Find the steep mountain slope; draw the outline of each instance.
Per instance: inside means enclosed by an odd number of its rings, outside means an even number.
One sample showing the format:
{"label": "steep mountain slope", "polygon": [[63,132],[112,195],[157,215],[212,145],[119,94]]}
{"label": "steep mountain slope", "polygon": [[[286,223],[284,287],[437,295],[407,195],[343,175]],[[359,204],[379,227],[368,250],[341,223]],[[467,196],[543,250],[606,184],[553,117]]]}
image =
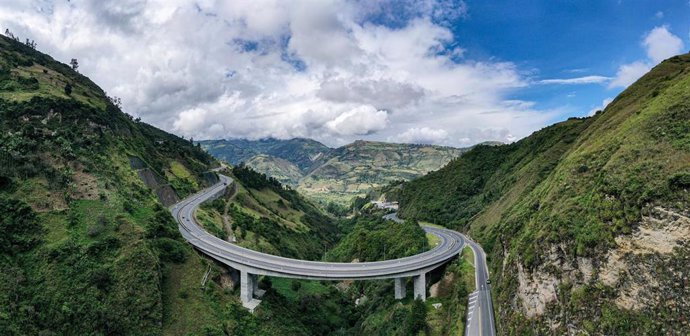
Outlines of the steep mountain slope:
{"label": "steep mountain slope", "polygon": [[324,204],[332,201],[346,206],[354,196],[363,195],[373,188],[381,186],[397,180],[408,180],[438,169],[467,150],[440,146],[386,143],[380,142],[360,141],[335,149],[331,149],[315,141],[306,139],[278,140],[272,138],[258,141],[240,140],[212,140],[199,142],[209,153],[232,164],[243,162],[257,171],[277,179],[282,183],[289,185],[315,200]]}
{"label": "steep mountain slope", "polygon": [[264,154],[259,154],[249,159],[245,164],[255,170],[263,173],[271,177],[275,178],[282,183],[287,185],[296,186],[303,177],[303,172],[293,163],[283,159]]}
{"label": "steep mountain slope", "polygon": [[323,214],[317,207],[305,199],[295,191],[284,187],[276,180],[255,171],[241,164],[226,173],[238,182],[233,190],[229,191],[225,197],[204,205],[198,212],[197,216],[206,229],[220,238],[235,241],[238,245],[276,255],[301,259],[320,260],[323,256],[324,248],[333,244],[337,235],[335,226],[331,224],[331,219]]}
{"label": "steep mountain slope", "polygon": [[404,185],[397,193],[403,216],[423,219],[468,231],[483,244],[490,257],[491,272],[496,279],[494,290],[500,330],[513,334],[583,332],[609,334],[654,334],[662,330],[687,333],[690,304],[687,294],[690,233],[690,102],[690,55],[685,54],[663,62],[627,89],[602,112],[591,118],[569,120],[546,128],[514,144],[494,147],[479,146],[438,171]]}
{"label": "steep mountain slope", "polygon": [[[242,306],[227,269],[198,254],[183,240],[166,206],[215,181],[215,175],[207,171],[217,165],[214,159],[192,143],[138,121],[121,112],[98,86],[69,67],[18,42],[0,36],[0,206],[3,216],[0,222],[0,335],[159,335],[276,335],[320,334],[322,329],[349,322],[320,323],[324,313],[330,321],[347,314],[348,305],[342,311],[333,303],[343,298],[338,292],[327,292],[322,297],[330,303],[314,312],[291,305],[275,291],[269,290],[262,306],[263,316],[252,316]],[[240,169],[237,174],[238,192],[219,202],[205,205],[198,214],[208,225],[209,231],[225,235],[211,228],[227,209],[230,222],[241,244],[279,254],[317,260],[335,239],[334,225],[316,207],[276,182]]]}
{"label": "steep mountain slope", "polygon": [[213,180],[205,173],[214,162],[213,158],[186,141],[134,120],[120,111],[94,83],[64,65],[18,42],[2,37],[0,41],[0,204],[4,214],[0,226],[4,236],[0,258],[0,334],[81,334],[88,331],[117,334],[160,334],[165,308],[163,287],[169,266],[185,261],[192,252],[178,234],[177,227],[162,203],[171,203]]}

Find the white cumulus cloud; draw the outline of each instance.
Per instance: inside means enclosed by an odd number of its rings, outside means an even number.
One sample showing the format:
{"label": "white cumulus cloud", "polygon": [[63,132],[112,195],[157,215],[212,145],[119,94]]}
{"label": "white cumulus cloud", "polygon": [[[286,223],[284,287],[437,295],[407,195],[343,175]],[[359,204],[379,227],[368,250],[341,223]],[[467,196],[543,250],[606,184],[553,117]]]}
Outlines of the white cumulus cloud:
{"label": "white cumulus cloud", "polygon": [[545,84],[586,84],[603,83],[608,81],[612,78],[608,77],[595,75],[586,76],[573,78],[559,79],[545,79],[540,81],[540,83]]}
{"label": "white cumulus cloud", "polygon": [[609,88],[622,87],[626,87],[633,83],[647,72],[654,66],[667,58],[674,56],[683,52],[684,46],[683,41],[678,37],[669,31],[667,26],[660,26],[654,28],[643,37],[642,45],[645,49],[648,60],[640,60],[630,63],[621,65],[618,69],[616,75],[609,84]]}
{"label": "white cumulus cloud", "polygon": [[680,38],[670,32],[666,26],[661,26],[653,29],[646,35],[642,43],[646,50],[647,56],[656,64],[668,58],[682,53],[684,48],[684,43]]}
{"label": "white cumulus cloud", "polygon": [[411,128],[407,130],[399,135],[388,139],[389,141],[398,142],[408,143],[423,144],[442,144],[446,142],[448,137],[448,132],[442,129],[434,129],[427,127],[420,128]]}
{"label": "white cumulus cloud", "polygon": [[641,61],[637,61],[632,63],[621,65],[617,71],[616,75],[613,80],[609,83],[609,87],[627,87],[638,79],[651,69],[648,63]]}
{"label": "white cumulus cloud", "polygon": [[336,117],[335,119],[328,122],[326,124],[331,130],[340,135],[367,135],[383,129],[388,125],[388,112],[381,110],[377,110],[370,106],[362,106],[346,112]]}
{"label": "white cumulus cloud", "polygon": [[205,0],[194,2],[179,0],[74,0],[0,0],[0,22],[17,35],[36,40],[39,49],[64,62],[77,57],[82,73],[90,77],[110,94],[121,97],[125,111],[163,129],[194,139],[215,138],[311,137],[333,146],[356,139],[383,140],[408,133],[410,141],[440,142],[455,145],[498,139],[504,141],[523,137],[553,121],[555,111],[538,111],[530,101],[510,101],[513,91],[530,84],[515,64],[490,58],[480,60],[467,58],[449,26],[471,16],[471,8],[462,0],[349,1],[345,0],[273,0],[231,1]]}

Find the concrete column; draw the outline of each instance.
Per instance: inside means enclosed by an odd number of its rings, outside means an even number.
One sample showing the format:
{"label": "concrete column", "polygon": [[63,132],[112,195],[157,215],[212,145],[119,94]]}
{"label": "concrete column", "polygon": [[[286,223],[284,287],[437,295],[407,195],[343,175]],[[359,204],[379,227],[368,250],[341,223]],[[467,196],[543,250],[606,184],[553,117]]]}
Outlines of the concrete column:
{"label": "concrete column", "polygon": [[258,290],[258,275],[254,274],[251,274],[252,282],[252,286],[253,288],[252,291],[254,295]]}
{"label": "concrete column", "polygon": [[243,304],[247,304],[252,301],[253,297],[254,286],[253,284],[254,276],[246,271],[241,271],[240,282],[241,290],[240,297]]}
{"label": "concrete column", "polygon": [[395,299],[404,299],[406,295],[406,283],[405,278],[396,278],[394,279],[395,289]]}
{"label": "concrete column", "polygon": [[427,300],[426,299],[426,274],[424,273],[419,274],[421,275],[415,276],[413,277],[414,285],[414,297],[415,299],[419,298],[423,301]]}

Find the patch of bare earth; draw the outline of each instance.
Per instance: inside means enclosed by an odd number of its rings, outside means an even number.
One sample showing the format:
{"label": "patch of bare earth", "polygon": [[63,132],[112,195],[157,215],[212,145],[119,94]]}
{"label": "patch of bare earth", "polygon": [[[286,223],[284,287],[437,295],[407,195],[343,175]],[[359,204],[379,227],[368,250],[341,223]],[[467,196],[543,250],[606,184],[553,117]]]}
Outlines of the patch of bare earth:
{"label": "patch of bare earth", "polygon": [[72,176],[73,185],[74,187],[70,196],[75,199],[89,200],[93,200],[98,199],[99,195],[97,179],[96,177],[88,173],[81,171],[76,171]]}
{"label": "patch of bare earth", "polygon": [[446,273],[443,278],[434,284],[430,288],[430,297],[435,297],[444,296],[448,295],[451,289],[455,279],[455,273]]}
{"label": "patch of bare earth", "polygon": [[636,257],[653,254],[663,257],[668,257],[674,253],[674,249],[680,245],[690,242],[690,218],[683,214],[660,207],[653,207],[648,215],[644,216],[637,229],[630,235],[616,237],[617,248],[609,252],[603,265],[599,271],[599,279],[606,285],[619,288],[618,295],[615,302],[621,308],[637,310],[656,304],[656,299],[650,292],[659,290],[660,285],[655,276],[653,268],[636,262]]}

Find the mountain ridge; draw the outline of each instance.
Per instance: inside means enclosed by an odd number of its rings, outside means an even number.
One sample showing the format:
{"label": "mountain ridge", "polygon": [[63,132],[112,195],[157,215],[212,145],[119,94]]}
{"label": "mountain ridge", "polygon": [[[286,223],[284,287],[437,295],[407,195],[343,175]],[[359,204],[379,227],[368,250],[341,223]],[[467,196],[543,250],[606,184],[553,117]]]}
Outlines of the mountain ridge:
{"label": "mountain ridge", "polygon": [[467,231],[483,245],[488,254],[500,330],[518,334],[555,333],[654,334],[662,328],[680,332],[689,330],[682,313],[690,307],[681,287],[688,279],[675,271],[687,268],[690,222],[687,211],[690,206],[690,81],[690,53],[665,60],[629,87],[602,111],[589,118],[572,118],[545,128],[513,144],[494,147],[479,146],[437,171],[403,185],[387,196],[400,201],[401,216],[430,221]]}
{"label": "mountain ridge", "polygon": [[232,164],[244,163],[260,172],[276,178],[280,181],[295,188],[315,200],[321,200],[323,204],[333,202],[347,206],[353,197],[363,195],[372,189],[397,180],[409,180],[439,168],[468,149],[436,145],[391,143],[379,141],[358,140],[337,148],[330,148],[314,140],[298,138],[287,140],[270,139],[254,140],[215,140],[199,141],[202,147],[215,156]]}

